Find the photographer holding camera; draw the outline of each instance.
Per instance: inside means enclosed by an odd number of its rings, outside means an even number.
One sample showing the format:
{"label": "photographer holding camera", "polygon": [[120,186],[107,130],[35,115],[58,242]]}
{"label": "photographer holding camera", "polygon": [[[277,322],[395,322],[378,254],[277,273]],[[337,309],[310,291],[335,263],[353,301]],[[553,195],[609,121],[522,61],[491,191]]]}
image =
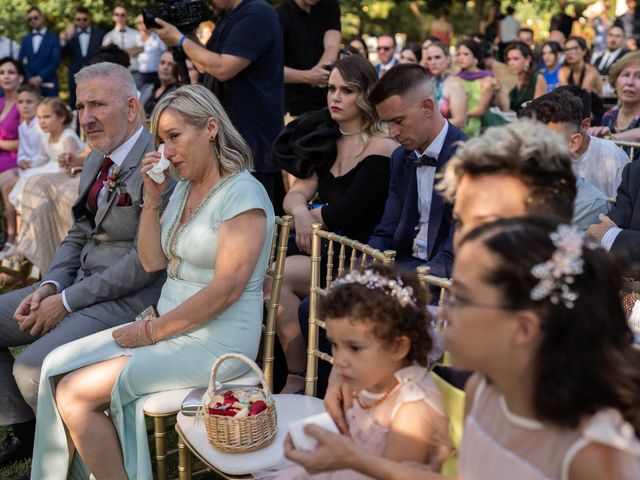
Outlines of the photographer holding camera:
{"label": "photographer holding camera", "polygon": [[283,30],[285,67],[284,68],[285,96],[285,112],[294,118],[306,112],[319,110],[326,107],[327,97],[326,87],[330,72],[338,57],[341,39],[340,8],[338,0],[286,0],[277,10]]}
{"label": "photographer holding camera", "polygon": [[264,0],[208,0],[222,16],[205,48],[189,37],[172,24],[155,17],[155,31],[168,47],[180,47],[197,69],[205,74],[203,84],[217,96],[236,128],[251,148],[254,161],[254,176],[263,184],[276,210],[281,210],[283,191],[282,179],[279,169],[271,159],[271,145],[283,127],[283,88],[284,60],[281,28],[276,11]]}

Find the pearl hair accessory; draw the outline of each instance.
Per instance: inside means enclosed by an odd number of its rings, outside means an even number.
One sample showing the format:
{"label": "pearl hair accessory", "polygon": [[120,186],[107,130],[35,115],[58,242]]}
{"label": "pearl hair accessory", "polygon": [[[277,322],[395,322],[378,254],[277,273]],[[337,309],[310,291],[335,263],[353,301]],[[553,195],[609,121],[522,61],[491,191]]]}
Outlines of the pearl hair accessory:
{"label": "pearl hair accessory", "polygon": [[371,269],[366,269],[362,272],[358,271],[352,271],[344,276],[333,281],[331,285],[331,289],[337,286],[356,283],[364,286],[370,289],[378,289],[395,298],[402,307],[411,306],[416,308],[416,300],[413,296],[413,288],[410,286],[405,287],[400,277],[392,278],[388,278],[378,274]]}
{"label": "pearl hair accessory", "polygon": [[531,290],[530,299],[538,301],[547,298],[555,305],[562,302],[567,309],[572,309],[579,295],[569,287],[575,282],[575,276],[583,274],[584,261],[582,257],[583,247],[591,247],[586,241],[585,234],[574,227],[567,225],[561,225],[549,236],[556,248],[551,258],[545,262],[537,264],[532,268],[531,273],[534,277],[540,280],[536,286]]}

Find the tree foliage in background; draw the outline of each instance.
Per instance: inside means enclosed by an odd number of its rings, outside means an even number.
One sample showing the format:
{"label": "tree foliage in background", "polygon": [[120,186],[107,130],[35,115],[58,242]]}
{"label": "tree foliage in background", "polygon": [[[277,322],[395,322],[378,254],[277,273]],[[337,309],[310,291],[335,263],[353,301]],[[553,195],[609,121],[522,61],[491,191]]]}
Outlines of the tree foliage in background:
{"label": "tree foliage in background", "polygon": [[[438,15],[444,7],[450,11],[449,17],[457,33],[470,33],[477,30],[479,21],[491,0],[415,0],[339,0],[342,8],[342,26],[343,34],[346,39],[366,35],[374,36],[386,32],[401,32],[406,34],[408,41],[419,41],[428,34],[430,21]],[[111,12],[115,5],[123,5],[131,12],[130,20],[133,25],[134,15],[140,12],[142,8],[157,7],[161,2],[157,0],[91,1],[76,1],[54,0],[39,1],[27,0],[0,0],[0,24],[5,30],[5,36],[19,40],[27,32],[26,11],[33,5],[37,5],[46,17],[50,29],[60,31],[72,21],[75,9],[79,6],[84,6],[92,12],[93,22],[107,30],[112,28]],[[537,30],[547,29],[550,16],[558,11],[558,0],[515,0],[502,2],[503,12],[510,4],[516,7],[516,17],[535,19]],[[569,0],[570,9],[578,13],[595,0]],[[276,8],[284,0],[267,0]]]}
{"label": "tree foliage in background", "polygon": [[[26,12],[32,6],[37,6],[47,19],[47,26],[52,30],[57,32],[65,28],[73,19],[75,9],[80,6],[87,8],[92,14],[94,23],[108,30],[114,27],[111,17],[111,12],[116,5],[124,5],[130,12],[137,13],[142,9],[151,6],[157,6],[158,1],[141,1],[137,0],[119,1],[76,1],[54,0],[39,1],[19,0],[0,0],[0,13],[1,11],[0,24],[4,29],[4,35],[19,41],[21,37],[27,33]],[[133,22],[133,16],[129,19]]]}

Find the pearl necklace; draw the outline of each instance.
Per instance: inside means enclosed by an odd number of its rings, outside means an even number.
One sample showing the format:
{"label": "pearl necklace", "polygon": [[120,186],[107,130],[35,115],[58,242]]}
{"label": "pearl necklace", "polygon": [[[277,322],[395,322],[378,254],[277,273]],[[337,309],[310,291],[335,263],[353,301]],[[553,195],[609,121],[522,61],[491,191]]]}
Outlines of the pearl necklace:
{"label": "pearl necklace", "polygon": [[343,131],[341,127],[339,125],[339,132],[344,136],[352,136],[358,134],[362,132],[362,129],[354,132],[347,132]]}
{"label": "pearl necklace", "polygon": [[368,410],[375,407],[379,405],[387,399],[391,393],[392,393],[400,386],[400,382],[395,385],[388,390],[379,398],[368,404],[363,403],[360,397],[360,391],[353,394],[356,401],[360,407],[364,410]]}

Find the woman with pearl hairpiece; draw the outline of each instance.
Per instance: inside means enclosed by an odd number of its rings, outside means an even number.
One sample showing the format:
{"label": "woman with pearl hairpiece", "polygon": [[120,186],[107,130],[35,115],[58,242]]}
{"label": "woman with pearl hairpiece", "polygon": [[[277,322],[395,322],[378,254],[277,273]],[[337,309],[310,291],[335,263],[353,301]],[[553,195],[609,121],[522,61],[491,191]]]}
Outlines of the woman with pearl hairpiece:
{"label": "woman with pearl hairpiece", "polygon": [[[281,297],[282,310],[278,318],[277,333],[284,350],[290,374],[283,393],[302,390],[304,383],[302,372],[305,367],[305,343],[298,323],[297,308],[301,298],[307,297],[310,271],[311,224],[322,223],[326,229],[365,243],[383,214],[390,175],[390,157],[397,144],[386,136],[386,127],[380,120],[375,109],[366,99],[377,80],[375,69],[361,56],[349,56],[338,61],[328,78],[327,109],[305,114],[289,124],[274,144],[274,157],[284,169],[298,177],[284,199],[284,210],[294,217],[297,253],[287,258]],[[312,201],[319,207],[310,209],[308,203]]]}

